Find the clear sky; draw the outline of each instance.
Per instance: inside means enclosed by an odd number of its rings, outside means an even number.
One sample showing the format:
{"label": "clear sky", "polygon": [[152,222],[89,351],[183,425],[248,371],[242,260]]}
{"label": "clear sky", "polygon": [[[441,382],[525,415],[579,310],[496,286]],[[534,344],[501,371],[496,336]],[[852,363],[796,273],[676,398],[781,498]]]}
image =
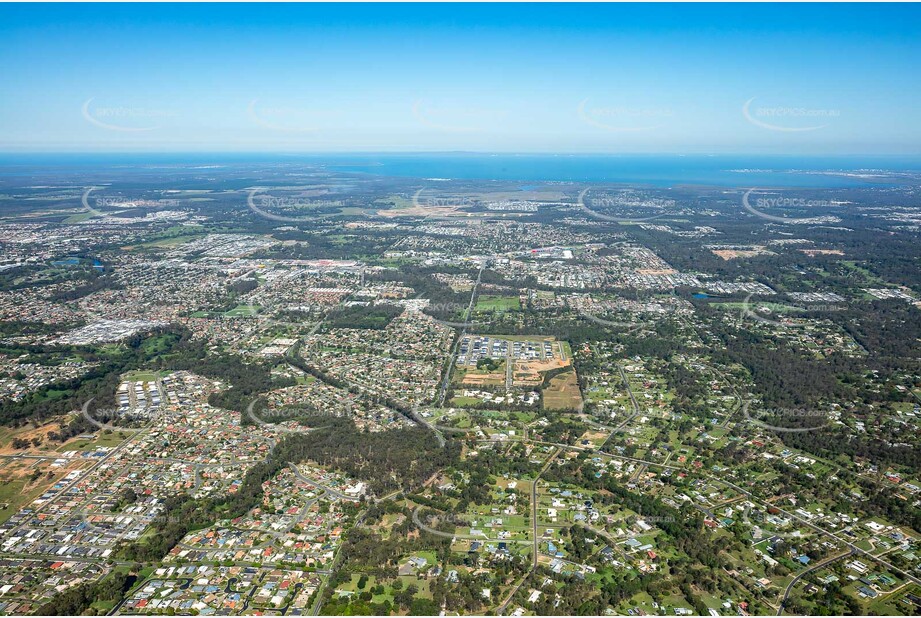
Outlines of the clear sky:
{"label": "clear sky", "polygon": [[411,151],[865,154],[921,153],[921,5],[667,5],[553,5],[419,5],[220,5],[7,5],[0,6],[0,151],[247,151],[276,152]]}

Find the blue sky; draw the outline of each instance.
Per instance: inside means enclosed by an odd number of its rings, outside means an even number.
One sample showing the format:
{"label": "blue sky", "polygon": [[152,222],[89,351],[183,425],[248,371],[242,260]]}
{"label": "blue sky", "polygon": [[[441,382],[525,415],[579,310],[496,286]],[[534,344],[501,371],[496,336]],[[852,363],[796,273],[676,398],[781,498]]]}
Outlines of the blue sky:
{"label": "blue sky", "polygon": [[271,152],[425,151],[675,153],[893,154],[921,152],[921,115],[916,111],[921,89],[921,7],[914,5],[599,5],[416,5],[162,5],[0,5],[0,151],[248,151]]}

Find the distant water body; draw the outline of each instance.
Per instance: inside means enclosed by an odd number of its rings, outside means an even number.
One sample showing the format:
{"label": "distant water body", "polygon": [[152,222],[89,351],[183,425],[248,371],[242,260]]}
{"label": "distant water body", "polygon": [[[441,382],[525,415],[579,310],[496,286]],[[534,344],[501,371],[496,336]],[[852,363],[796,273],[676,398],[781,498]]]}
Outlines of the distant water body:
{"label": "distant water body", "polygon": [[517,155],[388,155],[382,156],[351,157],[327,162],[344,171],[372,173],[376,175],[444,179],[518,180],[527,182],[540,181],[601,182],[664,186],[687,185],[706,185],[722,187],[851,187],[900,184],[906,180],[891,173],[921,173],[921,158],[893,157],[834,157],[816,158],[794,157],[682,156]]}
{"label": "distant water body", "polygon": [[[297,163],[325,167],[333,171],[425,179],[490,180],[533,182],[601,182],[660,186],[697,185],[724,187],[836,187],[889,186],[913,182],[921,172],[921,156],[837,156],[815,157],[724,155],[524,155],[461,153],[288,155],[284,154],[131,154],[56,155],[44,154],[0,154],[1,172],[10,173],[10,167],[79,168],[84,166],[121,168],[157,166],[235,166],[248,164]],[[910,179],[898,173],[912,174]]]}

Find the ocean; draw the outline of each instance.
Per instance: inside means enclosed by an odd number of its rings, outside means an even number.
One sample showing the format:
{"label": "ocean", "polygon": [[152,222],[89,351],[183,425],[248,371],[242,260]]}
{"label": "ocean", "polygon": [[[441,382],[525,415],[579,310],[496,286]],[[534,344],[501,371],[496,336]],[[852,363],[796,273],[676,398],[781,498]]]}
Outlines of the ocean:
{"label": "ocean", "polygon": [[666,187],[682,185],[698,185],[720,187],[803,187],[825,188],[883,186],[916,183],[921,170],[921,156],[834,156],[812,157],[768,155],[631,155],[431,153],[395,154],[367,153],[345,154],[267,154],[207,153],[197,154],[141,153],[119,154],[8,154],[0,154],[0,175],[14,174],[30,167],[76,170],[85,166],[98,171],[102,168],[156,168],[206,166],[234,166],[301,163],[335,171],[433,180],[442,179],[520,181],[524,183],[543,182],[599,182]]}

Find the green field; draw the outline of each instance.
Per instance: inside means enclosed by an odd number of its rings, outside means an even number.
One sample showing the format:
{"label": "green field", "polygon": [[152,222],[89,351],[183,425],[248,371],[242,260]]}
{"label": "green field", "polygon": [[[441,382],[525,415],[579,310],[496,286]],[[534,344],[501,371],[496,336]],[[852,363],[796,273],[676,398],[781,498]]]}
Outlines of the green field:
{"label": "green field", "polygon": [[21,493],[25,485],[25,478],[7,481],[0,483],[0,522],[4,522],[24,505],[27,501],[27,497]]}
{"label": "green field", "polygon": [[136,249],[157,248],[170,248],[179,246],[186,243],[203,237],[204,233],[198,233],[194,234],[185,234],[157,239],[136,245],[132,245],[124,248],[130,250]]}
{"label": "green field", "polygon": [[62,452],[78,450],[81,451],[93,450],[100,447],[112,447],[117,446],[130,436],[130,433],[120,431],[116,432],[108,431],[102,431],[93,439],[76,439],[68,442],[57,449],[57,451]]}
{"label": "green field", "polygon": [[479,312],[488,311],[517,311],[521,309],[520,299],[516,296],[483,295],[478,297],[475,306],[475,310]]}
{"label": "green field", "polygon": [[160,376],[159,372],[148,371],[135,371],[124,374],[123,379],[129,381],[143,381],[152,382],[157,380]]}
{"label": "green field", "polygon": [[68,217],[62,222],[65,224],[71,224],[80,223],[87,220],[91,219],[95,216],[91,213],[87,212],[80,212],[82,213],[75,214]]}
{"label": "green field", "polygon": [[257,315],[261,308],[256,305],[239,305],[231,310],[224,313],[224,317],[251,317]]}
{"label": "green field", "polygon": [[[8,476],[9,468],[4,468],[0,477],[0,523],[4,522],[15,513],[39,496],[54,482],[63,478],[64,468],[55,469],[47,468],[41,470],[41,476],[26,490],[27,485],[31,482],[29,474],[22,475]],[[49,470],[54,472],[52,477],[47,476]]]}
{"label": "green field", "polygon": [[794,306],[768,302],[753,302],[748,304],[741,302],[723,302],[714,304],[720,308],[741,310],[747,307],[752,310],[763,309],[768,309],[773,312],[778,313],[791,313],[805,311],[802,308]]}

